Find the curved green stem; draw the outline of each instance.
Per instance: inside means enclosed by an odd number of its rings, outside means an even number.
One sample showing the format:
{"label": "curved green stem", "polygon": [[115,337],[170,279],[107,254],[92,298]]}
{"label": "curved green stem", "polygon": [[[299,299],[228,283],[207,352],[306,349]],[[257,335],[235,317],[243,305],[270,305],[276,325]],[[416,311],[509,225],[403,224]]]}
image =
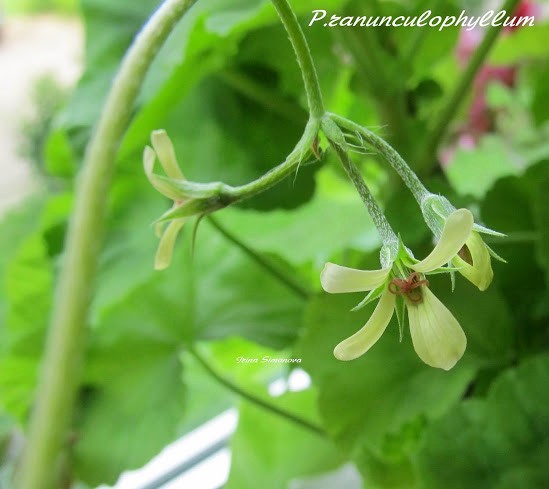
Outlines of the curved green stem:
{"label": "curved green stem", "polygon": [[[498,26],[492,26],[486,33],[482,41],[471,57],[467,66],[457,83],[451,95],[435,120],[433,127],[425,144],[424,149],[418,160],[427,164],[434,159],[436,151],[450,124],[466,96],[471,84],[497,38],[502,28],[502,23]],[[501,9],[512,14],[520,0],[507,0]]]}
{"label": "curved green stem", "polygon": [[112,178],[113,165],[120,142],[129,124],[135,100],[149,66],[161,46],[177,22],[192,5],[195,0],[166,0],[152,16],[136,38],[125,57],[107,98],[101,117],[86,151],[83,167],[77,183],[75,207],[69,225],[64,258],[57,287],[35,403],[30,422],[28,441],[16,477],[16,489],[48,489],[55,486],[57,462],[73,415],[73,407],[79,382],[85,344],[85,333],[105,218],[107,197]]}
{"label": "curved green stem", "polygon": [[414,172],[396,150],[382,138],[371,131],[356,123],[336,114],[330,114],[329,116],[337,125],[349,133],[356,136],[364,143],[366,143],[378,151],[391,165],[400,176],[406,185],[413,194],[416,200],[420,205],[424,197],[430,194]]}
{"label": "curved green stem", "polygon": [[170,197],[177,194],[181,200],[187,201],[184,205],[174,206],[159,218],[158,222],[167,221],[172,219],[188,217],[194,215],[209,214],[235,203],[254,196],[272,187],[291,174],[298,171],[301,164],[307,164],[305,159],[313,153],[313,146],[317,139],[321,124],[321,119],[310,118],[300,139],[285,161],[253,181],[240,186],[232,186],[222,182],[198,183],[185,180],[176,180],[161,176],[155,174],[155,181],[161,182],[163,186],[171,192]]}
{"label": "curved green stem", "polygon": [[310,298],[311,293],[293,278],[294,277],[289,276],[258,253],[235,236],[222,225],[211,215],[207,218],[211,224],[229,241],[234,244],[239,248],[254,261],[299,297],[306,300]]}
{"label": "curved green stem", "polygon": [[369,214],[373,221],[384,244],[395,252],[398,252],[399,240],[398,238],[377,202],[371,193],[358,169],[351,160],[346,150],[337,144],[330,141],[331,146],[334,150],[348,175],[358,192],[367,209]]}
{"label": "curved green stem", "polygon": [[310,117],[319,119],[325,114],[320,87],[315,67],[308,44],[295,14],[287,0],[271,0],[287,32],[295,52],[300,69],[302,73],[308,104]]}
{"label": "curved green stem", "polygon": [[261,398],[257,397],[223,376],[216,371],[207,361],[204,357],[197,352],[195,348],[190,347],[189,351],[194,358],[199,362],[206,371],[222,385],[239,396],[253,404],[293,423],[319,436],[326,437],[325,431],[319,426],[288,411],[270,403]]}

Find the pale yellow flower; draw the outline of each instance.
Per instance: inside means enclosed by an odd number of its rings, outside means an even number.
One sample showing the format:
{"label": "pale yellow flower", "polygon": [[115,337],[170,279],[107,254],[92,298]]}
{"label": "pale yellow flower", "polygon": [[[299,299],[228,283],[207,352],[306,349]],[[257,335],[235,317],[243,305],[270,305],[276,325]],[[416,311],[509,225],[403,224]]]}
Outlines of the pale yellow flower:
{"label": "pale yellow flower", "polygon": [[[371,271],[354,269],[330,263],[326,264],[321,274],[321,284],[325,291],[332,293],[340,293],[364,291],[379,291],[379,301],[373,313],[363,328],[337,345],[334,350],[334,356],[340,360],[352,360],[366,353],[379,339],[389,324],[396,306],[397,296],[401,295],[404,299],[408,314],[413,345],[416,352],[423,362],[431,366],[447,370],[453,367],[463,354],[466,347],[466,338],[458,322],[451,313],[431,292],[423,275],[439,269],[454,258],[470,237],[473,225],[473,217],[469,210],[459,209],[452,213],[447,219],[439,241],[431,253],[422,261],[404,259],[398,258],[391,267]],[[410,272],[407,277],[404,269]]]}
{"label": "pale yellow flower", "polygon": [[[178,180],[185,180],[184,176],[178,164],[173,145],[170,139],[164,130],[158,130],[152,132],[151,141],[153,148],[146,146],[144,152],[143,158],[144,170],[147,177],[152,186],[162,194],[174,201],[172,209],[182,205],[185,201],[181,199],[180,193],[174,187],[169,180],[153,173],[156,157],[157,157],[164,171],[169,179]],[[157,234],[160,238],[160,242],[155,256],[154,267],[158,271],[166,268],[170,265],[176,240],[179,233],[188,218],[184,217],[171,220],[168,224],[162,223],[157,224],[156,229]]]}

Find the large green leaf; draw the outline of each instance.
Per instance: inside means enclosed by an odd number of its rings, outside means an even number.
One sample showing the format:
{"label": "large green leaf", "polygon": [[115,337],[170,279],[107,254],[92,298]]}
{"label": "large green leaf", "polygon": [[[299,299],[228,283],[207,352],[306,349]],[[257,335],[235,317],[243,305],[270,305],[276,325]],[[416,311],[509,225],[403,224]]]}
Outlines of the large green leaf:
{"label": "large green leaf", "polygon": [[303,366],[311,373],[314,383],[319,388],[319,406],[325,425],[332,436],[348,450],[354,451],[363,446],[380,454],[384,451],[388,438],[398,434],[406,424],[416,421],[420,417],[434,418],[441,415],[460,398],[475,371],[470,362],[464,359],[450,373],[434,369],[423,364],[414,352],[407,333],[403,343],[398,342],[398,328],[392,323],[382,338],[367,354],[352,362],[340,362],[333,357],[332,351],[336,344],[360,328],[371,312],[371,307],[354,314],[350,309],[360,301],[360,297],[323,295],[313,300],[306,315],[306,329],[297,350],[304,360]]}
{"label": "large green leaf", "polygon": [[[117,348],[108,351],[109,358],[102,361],[92,358],[90,362],[98,361],[105,374],[101,387],[85,395],[74,453],[76,476],[93,486],[103,483],[114,483],[122,471],[143,465],[168,443],[175,439],[185,408],[185,393],[181,375],[181,366],[176,348],[153,341],[135,340],[118,343]],[[106,364],[116,362],[117,369],[107,373]]]}
{"label": "large green leaf", "polygon": [[425,489],[445,487],[449,489],[475,488],[490,489],[510,489],[520,487],[532,489],[542,489],[549,485],[549,472],[546,461],[549,456],[549,418],[547,411],[549,396],[546,387],[549,380],[549,357],[545,355],[525,361],[518,367],[505,372],[494,382],[485,400],[472,400],[464,402],[449,412],[428,429],[418,458]]}
{"label": "large green leaf", "polygon": [[518,174],[520,170],[519,166],[512,160],[510,153],[506,148],[503,140],[495,136],[486,136],[481,141],[480,146],[472,150],[458,150],[454,159],[445,172],[453,188],[460,194],[464,195],[468,194],[480,199],[496,180],[504,176]]}
{"label": "large green leaf", "polygon": [[[335,193],[338,181],[322,170],[318,174],[320,187],[312,200],[293,211],[279,210],[266,213],[250,210],[228,209],[219,214],[219,218],[227,228],[239,233],[243,240],[258,250],[275,253],[296,266],[309,262],[321,264],[336,253],[346,248],[353,248],[371,252],[379,246],[379,239],[372,222],[355,192],[346,187]],[[325,191],[327,182],[331,187],[331,194]],[[318,286],[319,281],[316,276],[315,281]]]}
{"label": "large green leaf", "polygon": [[406,330],[403,343],[399,343],[397,324],[391,324],[379,342],[362,357],[351,362],[340,362],[333,357],[332,350],[336,344],[360,328],[371,312],[371,307],[360,313],[348,312],[361,297],[321,296],[312,301],[306,316],[306,329],[297,350],[304,360],[303,366],[311,373],[314,383],[319,389],[319,408],[328,432],[355,458],[369,488],[414,488],[418,482],[411,458],[420,440],[425,425],[447,412],[464,394],[478,368],[491,368],[508,363],[512,355],[512,334],[509,314],[504,308],[504,303],[496,292],[480,294],[477,290],[460,283],[454,295],[449,294],[449,284],[437,279],[430,282],[431,286],[459,320],[468,338],[468,347],[464,358],[449,372],[434,369],[423,364],[416,355]]}
{"label": "large green leaf", "polygon": [[51,266],[42,235],[30,236],[21,246],[6,271],[6,282],[8,294],[9,306],[7,313],[5,328],[2,332],[4,353],[0,359],[0,405],[20,420],[24,419],[31,404],[36,380],[36,372],[44,342],[44,334],[51,303],[51,293],[53,280]]}
{"label": "large green leaf", "polygon": [[[227,489],[253,489],[260,486],[266,489],[287,489],[292,479],[326,471],[334,468],[341,464],[344,459],[331,442],[288,421],[250,404],[245,403],[240,406],[238,427],[231,443],[232,453],[231,470],[227,484]],[[302,417],[315,421],[317,417],[313,390],[296,393],[289,393],[277,398],[271,398],[270,402]]]}
{"label": "large green leaf", "polygon": [[[228,405],[230,399],[220,394],[219,387],[204,378],[204,373],[190,357],[185,360],[186,369],[182,372],[179,357],[188,342],[241,336],[279,348],[294,340],[298,331],[302,302],[248,257],[226,240],[209,223],[203,223],[199,231],[194,256],[190,254],[190,236],[189,232],[178,246],[174,263],[167,271],[147,273],[152,267],[152,254],[145,260],[142,251],[134,240],[118,240],[115,232],[111,237],[105,253],[111,256],[101,276],[100,286],[105,292],[99,296],[100,302],[96,303],[89,360],[86,372],[86,388],[81,403],[81,417],[78,423],[79,440],[76,446],[76,464],[78,476],[88,483],[113,482],[122,471],[142,465],[183,430],[188,430]],[[127,214],[133,216],[132,227],[144,226],[152,235],[144,212],[137,211]],[[108,271],[109,262],[115,270]],[[114,256],[122,257],[118,263]]]}
{"label": "large green leaf", "polygon": [[[2,239],[0,242],[0,270],[4,276],[7,267],[19,248],[20,244],[34,231],[40,222],[41,210],[44,203],[43,198],[36,198],[27,201],[21,208],[17,208],[7,213],[0,222],[0,232]],[[6,289],[6,280],[4,277],[1,285],[0,302],[0,335],[5,324],[5,317],[7,304],[6,299],[8,292]]]}
{"label": "large green leaf", "polygon": [[545,41],[549,32],[549,25],[546,23],[540,24],[538,18],[536,18],[533,26],[527,25],[525,27],[519,28],[510,35],[500,37],[496,45],[489,56],[490,62],[497,64],[512,64],[526,59],[537,60],[535,59],[545,58],[549,55],[549,51]]}
{"label": "large green leaf", "polygon": [[519,355],[530,354],[549,345],[549,339],[544,321],[547,316],[547,290],[545,286],[544,267],[544,255],[547,247],[544,238],[547,222],[543,216],[546,194],[544,182],[547,181],[549,166],[545,161],[531,167],[520,177],[507,177],[498,181],[487,195],[482,208],[482,215],[490,226],[506,233],[508,237],[495,239],[490,245],[508,261],[505,265],[494,261],[495,281],[508,303],[516,324],[516,345]]}

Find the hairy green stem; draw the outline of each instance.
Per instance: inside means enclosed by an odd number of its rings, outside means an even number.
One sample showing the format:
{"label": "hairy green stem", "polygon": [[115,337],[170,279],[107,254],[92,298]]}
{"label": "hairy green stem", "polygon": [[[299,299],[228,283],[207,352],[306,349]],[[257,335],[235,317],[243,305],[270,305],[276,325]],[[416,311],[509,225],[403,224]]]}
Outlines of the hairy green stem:
{"label": "hairy green stem", "polygon": [[166,0],[153,15],[136,38],[126,55],[109,93],[100,119],[87,148],[81,173],[77,181],[75,206],[69,225],[64,258],[56,291],[36,398],[30,421],[28,439],[15,479],[16,489],[48,489],[56,486],[56,468],[73,414],[73,408],[79,383],[85,348],[85,333],[105,218],[107,197],[112,178],[114,162],[119,145],[130,121],[134,103],[148,68],[158,50],[183,14],[190,8],[195,0]]}
{"label": "hairy green stem", "polygon": [[398,246],[399,240],[396,234],[390,225],[379,205],[371,193],[358,169],[351,160],[346,150],[330,140],[330,144],[336,153],[345,170],[358,192],[367,209],[369,214],[373,221],[384,244],[391,247]]}
{"label": "hairy green stem", "polygon": [[173,207],[161,216],[157,222],[167,221],[172,219],[188,217],[194,215],[209,214],[230,205],[252,197],[272,187],[293,173],[298,171],[301,164],[309,164],[305,159],[313,154],[313,146],[317,139],[321,124],[321,119],[310,118],[299,141],[283,162],[253,181],[240,186],[232,186],[222,182],[198,183],[185,180],[175,180],[155,174],[155,179],[168,189],[176,194],[180,192],[180,200],[187,200],[186,204]]}
{"label": "hairy green stem", "polygon": [[189,351],[193,357],[197,360],[208,373],[222,385],[239,396],[253,404],[269,412],[285,419],[313,433],[322,437],[327,436],[324,430],[319,426],[288,411],[270,403],[261,398],[257,397],[223,376],[216,371],[200,353],[194,348],[190,346]]}
{"label": "hairy green stem", "polygon": [[243,242],[219,223],[219,221],[211,215],[207,218],[213,226],[229,241],[234,244],[239,248],[254,261],[299,297],[306,300],[311,297],[311,293],[293,278],[285,273]]}
{"label": "hairy green stem", "polygon": [[295,14],[287,0],[271,0],[287,32],[295,52],[300,69],[302,73],[307,98],[310,117],[319,119],[323,116],[325,112],[318,78],[315,66],[310,51],[308,44]]}
{"label": "hairy green stem", "polygon": [[[450,96],[436,118],[424,147],[418,159],[418,161],[428,164],[435,159],[437,149],[445,134],[452,120],[455,116],[469,89],[477,73],[495,42],[502,28],[502,24],[496,26],[492,26],[486,33],[482,41],[473,54]],[[514,11],[520,0],[507,0],[501,9],[509,13]]]}
{"label": "hairy green stem", "polygon": [[400,176],[406,185],[413,194],[417,202],[421,205],[423,198],[430,194],[414,172],[396,150],[382,138],[371,131],[356,123],[336,114],[330,114],[328,115],[336,124],[350,134],[358,137],[361,142],[369,145],[378,151],[391,165]]}

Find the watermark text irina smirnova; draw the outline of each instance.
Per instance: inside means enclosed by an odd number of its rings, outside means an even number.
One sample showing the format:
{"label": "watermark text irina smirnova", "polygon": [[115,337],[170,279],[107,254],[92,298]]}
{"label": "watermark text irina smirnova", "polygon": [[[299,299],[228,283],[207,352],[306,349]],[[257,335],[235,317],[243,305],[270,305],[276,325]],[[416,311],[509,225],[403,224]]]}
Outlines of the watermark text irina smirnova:
{"label": "watermark text irina smirnova", "polygon": [[313,26],[317,23],[325,27],[425,27],[438,28],[439,31],[445,28],[458,26],[470,30],[480,27],[498,26],[509,27],[534,26],[535,16],[509,16],[505,10],[496,11],[490,10],[480,16],[468,16],[464,10],[457,16],[447,16],[433,15],[431,10],[424,11],[421,15],[411,16],[340,16],[333,14],[329,15],[327,10],[313,10],[309,26]]}
{"label": "watermark text irina smirnova", "polygon": [[268,356],[263,356],[262,358],[256,357],[248,357],[240,356],[236,358],[236,363],[246,363],[244,364],[253,363],[255,364],[260,363],[266,364],[281,363],[301,363],[301,358],[276,358]]}

